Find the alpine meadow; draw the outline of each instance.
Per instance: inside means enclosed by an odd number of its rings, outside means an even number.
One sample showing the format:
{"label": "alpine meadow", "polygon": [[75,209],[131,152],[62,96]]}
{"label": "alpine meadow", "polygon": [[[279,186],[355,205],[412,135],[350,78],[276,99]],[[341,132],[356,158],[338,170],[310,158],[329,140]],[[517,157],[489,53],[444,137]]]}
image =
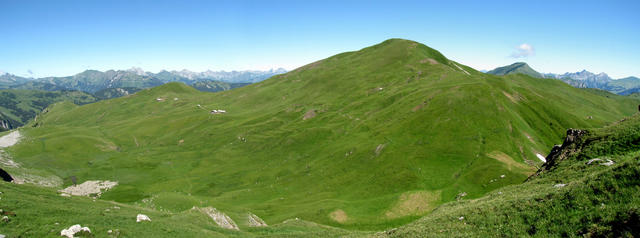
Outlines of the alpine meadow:
{"label": "alpine meadow", "polygon": [[[61,65],[43,55],[16,56],[16,61],[0,60],[0,69],[16,72],[30,59],[28,74],[0,73],[0,177],[0,237],[519,237],[640,237],[640,99],[635,92],[640,82],[636,77],[617,77],[635,69],[627,65],[638,58],[620,58],[621,65],[596,64],[610,58],[603,47],[575,58],[576,62],[566,62],[559,48],[549,47],[553,39],[537,39],[517,46],[509,57],[485,55],[485,60],[473,61],[496,48],[477,49],[478,55],[450,48],[453,43],[434,35],[427,37],[397,23],[417,24],[401,17],[377,25],[354,19],[378,19],[362,11],[346,17],[342,11],[366,4],[348,0],[340,11],[336,3],[319,4],[273,2],[272,7],[256,2],[233,3],[191,2],[184,3],[139,1],[121,13],[122,19],[97,10],[85,23],[67,11],[51,22],[59,32],[83,32],[82,38],[104,44],[85,53],[70,51],[84,62],[60,54],[60,61],[68,67],[52,70],[49,65]],[[418,4],[413,8],[374,3],[366,8],[373,13],[389,12],[389,18],[404,9],[408,13],[438,9],[434,16],[452,17],[451,6],[442,3]],[[0,7],[31,14],[52,6],[40,1],[31,5],[0,1]],[[573,70],[584,65],[611,68],[611,75],[582,72],[561,74],[543,73],[560,67]],[[583,10],[625,8],[640,10],[639,3],[616,1],[580,6]],[[59,3],[71,9],[113,9],[125,3],[117,1],[109,3]],[[352,35],[330,50],[326,50],[335,41],[310,40],[320,32]],[[14,48],[32,44],[0,40],[0,50],[15,54]],[[12,12],[13,21],[25,27],[43,24]],[[403,38],[386,37],[370,45],[384,30],[404,30]],[[320,12],[354,20],[338,24],[336,19],[316,23]],[[241,68],[249,64],[250,70],[212,71],[200,64]],[[348,25],[373,27],[356,30],[364,35],[342,32]],[[289,57],[301,63],[285,69],[278,67]],[[68,43],[44,43],[43,47],[57,51]],[[221,31],[214,36],[191,31],[201,28]],[[126,14],[143,7],[151,7],[139,17]],[[554,15],[559,27],[574,21]],[[255,40],[236,36],[260,31]],[[163,38],[154,37],[159,26],[167,31]],[[46,69],[58,75],[31,76]],[[136,66],[128,70],[112,69],[126,64]],[[124,20],[139,27],[129,32]],[[417,15],[414,20],[427,21],[433,17]],[[108,50],[117,45],[134,51]],[[67,47],[87,48],[82,41]],[[492,20],[505,20],[507,15],[500,13]],[[444,24],[458,27],[463,19]],[[535,25],[555,24],[543,19]],[[114,30],[125,35],[103,35]],[[191,65],[196,71],[176,68]],[[299,22],[281,19],[296,16]],[[489,71],[479,64],[497,67]],[[468,5],[458,10],[471,13]],[[296,29],[300,37],[286,32]],[[529,35],[512,29],[511,34]],[[206,47],[221,47],[212,53]],[[156,72],[141,70],[139,64]],[[67,72],[83,72],[69,77]],[[314,29],[297,28],[306,24]],[[556,48],[556,55],[545,52]],[[639,18],[625,15],[628,21]]]}

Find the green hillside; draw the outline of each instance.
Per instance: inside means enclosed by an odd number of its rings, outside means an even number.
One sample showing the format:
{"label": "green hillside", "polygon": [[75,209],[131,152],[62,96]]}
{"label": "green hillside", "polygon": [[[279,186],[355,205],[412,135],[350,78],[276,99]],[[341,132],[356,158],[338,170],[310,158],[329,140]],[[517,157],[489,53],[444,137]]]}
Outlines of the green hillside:
{"label": "green hillside", "polygon": [[491,237],[497,234],[507,237],[522,237],[527,236],[548,237],[636,237],[640,232],[640,180],[640,170],[638,166],[640,162],[640,116],[636,115],[606,128],[583,131],[575,130],[563,144],[561,149],[538,175],[532,177],[523,184],[504,187],[479,199],[450,203],[440,207],[431,214],[413,223],[389,232],[384,236],[397,237]]}
{"label": "green hillside", "polygon": [[230,83],[219,81],[198,81],[192,84],[191,85],[191,86],[201,91],[210,92],[214,92],[230,90],[231,89],[245,86],[251,84],[249,83]]}
{"label": "green hillside", "polygon": [[[566,128],[588,128],[601,126],[636,112],[639,100],[628,97],[608,97],[574,88],[558,80],[531,77],[518,74],[501,77],[482,73],[448,59],[436,50],[412,41],[393,39],[358,51],[339,54],[255,84],[219,93],[200,92],[181,83],[170,83],[125,97],[80,106],[64,103],[55,104],[34,123],[22,129],[23,142],[6,150],[22,167],[36,169],[44,176],[58,176],[67,187],[75,176],[79,182],[87,180],[117,180],[119,184],[100,198],[175,213],[184,212],[195,206],[212,206],[232,214],[250,211],[272,225],[293,218],[354,230],[381,230],[414,221],[444,203],[460,199],[474,199],[508,185],[521,183],[542,163],[535,154],[547,154],[552,145],[562,139]],[[210,114],[213,109],[227,110],[222,114]]]}
{"label": "green hillside", "polygon": [[[640,174],[639,164],[640,116],[636,115],[601,129],[573,130],[558,152],[553,154],[543,169],[523,183],[504,187],[476,199],[449,202],[439,207],[432,213],[412,223],[377,233],[351,231],[319,225],[308,221],[292,219],[264,228],[252,228],[239,221],[240,231],[231,231],[218,227],[205,215],[191,209],[178,212],[161,211],[125,204],[82,197],[66,198],[58,195],[54,190],[30,185],[18,185],[0,182],[1,201],[0,208],[10,219],[2,224],[2,233],[10,236],[41,237],[58,237],[59,231],[76,223],[89,227],[96,238],[109,235],[108,230],[112,230],[111,236],[182,237],[360,237],[368,236],[381,237],[493,237],[497,234],[510,237],[534,236],[543,237],[568,236],[607,237],[630,237],[640,233],[640,196],[638,178]],[[153,221],[141,224],[135,222],[135,216],[140,213],[148,215]],[[238,218],[244,214],[235,214]]]}
{"label": "green hillside", "polygon": [[55,102],[66,101],[70,101],[77,104],[88,104],[97,100],[91,95],[83,92],[73,91],[52,91],[54,92],[35,90],[0,90],[0,119],[2,126],[1,130],[16,128],[23,125],[33,118],[44,109]]}
{"label": "green hillside", "polygon": [[499,67],[493,70],[487,72],[487,74],[499,75],[516,74],[522,74],[537,78],[544,78],[544,76],[540,73],[532,69],[527,63],[521,62],[517,62],[515,63],[507,66]]}

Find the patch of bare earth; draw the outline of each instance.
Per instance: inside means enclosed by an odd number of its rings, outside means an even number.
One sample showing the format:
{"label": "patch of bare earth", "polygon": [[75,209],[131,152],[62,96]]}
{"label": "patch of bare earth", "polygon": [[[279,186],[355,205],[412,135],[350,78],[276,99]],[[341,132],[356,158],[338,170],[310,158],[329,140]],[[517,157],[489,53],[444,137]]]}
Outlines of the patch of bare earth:
{"label": "patch of bare earth", "polygon": [[102,144],[95,145],[102,151],[105,152],[111,151],[115,151],[119,149],[118,148],[113,142],[109,142],[107,141]]}
{"label": "patch of bare earth", "polygon": [[376,156],[380,155],[380,154],[384,148],[385,148],[386,144],[379,144],[376,148],[374,152]]}
{"label": "patch of bare earth", "polygon": [[431,58],[426,58],[424,59],[423,59],[419,62],[423,64],[428,62],[429,63],[432,65],[435,65],[439,63],[435,60]]}
{"label": "patch of bare earth", "polygon": [[505,164],[506,165],[508,170],[510,171],[514,168],[516,168],[523,171],[521,173],[528,175],[534,172],[535,168],[526,165],[518,162],[516,161],[508,155],[500,151],[493,151],[487,154],[487,156],[491,158],[495,159]]}
{"label": "patch of bare earth", "polygon": [[434,209],[441,198],[441,191],[415,191],[413,192],[408,192],[401,194],[398,200],[384,215],[388,218],[397,218],[407,216],[418,215],[422,215]]}
{"label": "patch of bare earth", "polygon": [[346,212],[341,209],[337,209],[329,214],[330,218],[335,221],[339,223],[345,223],[348,219]]}
{"label": "patch of bare earth", "polygon": [[513,94],[506,93],[508,92],[503,91],[503,94],[510,100],[514,103],[517,104],[521,99],[517,94],[511,95]]}
{"label": "patch of bare earth", "polygon": [[535,141],[533,139],[528,133],[524,132],[525,137],[527,137],[527,139],[533,143],[535,143]]}
{"label": "patch of bare earth", "polygon": [[425,104],[426,103],[421,103],[423,104],[418,105],[413,108],[412,107],[412,112],[416,112],[423,108]]}
{"label": "patch of bare earth", "polygon": [[305,120],[313,118],[317,115],[316,110],[312,109],[312,110],[307,111],[303,117],[303,120]]}

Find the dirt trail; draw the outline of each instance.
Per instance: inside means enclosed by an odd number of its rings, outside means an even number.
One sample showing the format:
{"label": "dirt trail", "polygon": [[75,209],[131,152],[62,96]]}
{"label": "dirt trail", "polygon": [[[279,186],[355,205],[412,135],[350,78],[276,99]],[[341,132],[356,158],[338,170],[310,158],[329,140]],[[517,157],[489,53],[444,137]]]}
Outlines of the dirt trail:
{"label": "dirt trail", "polygon": [[468,75],[470,75],[470,73],[469,73],[465,70],[455,63],[452,64],[455,66],[463,72]]}

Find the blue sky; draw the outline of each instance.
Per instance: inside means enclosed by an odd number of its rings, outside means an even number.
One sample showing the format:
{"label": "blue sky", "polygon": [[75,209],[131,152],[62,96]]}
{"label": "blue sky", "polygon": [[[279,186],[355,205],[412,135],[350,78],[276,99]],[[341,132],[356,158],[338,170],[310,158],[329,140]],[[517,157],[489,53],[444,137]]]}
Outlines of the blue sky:
{"label": "blue sky", "polygon": [[605,72],[616,78],[640,75],[640,1],[389,1],[116,1],[97,1],[93,0],[61,1],[0,0],[0,70],[23,76],[67,76],[89,69],[107,70],[140,67],[148,71],[189,69],[194,71],[217,70],[267,69],[281,67],[292,69],[341,52],[357,50],[383,41],[389,38],[404,38],[418,41],[438,50],[451,59],[480,70],[489,69],[519,61],[526,61],[537,71],[560,73],[578,71],[584,69],[595,72]]}

